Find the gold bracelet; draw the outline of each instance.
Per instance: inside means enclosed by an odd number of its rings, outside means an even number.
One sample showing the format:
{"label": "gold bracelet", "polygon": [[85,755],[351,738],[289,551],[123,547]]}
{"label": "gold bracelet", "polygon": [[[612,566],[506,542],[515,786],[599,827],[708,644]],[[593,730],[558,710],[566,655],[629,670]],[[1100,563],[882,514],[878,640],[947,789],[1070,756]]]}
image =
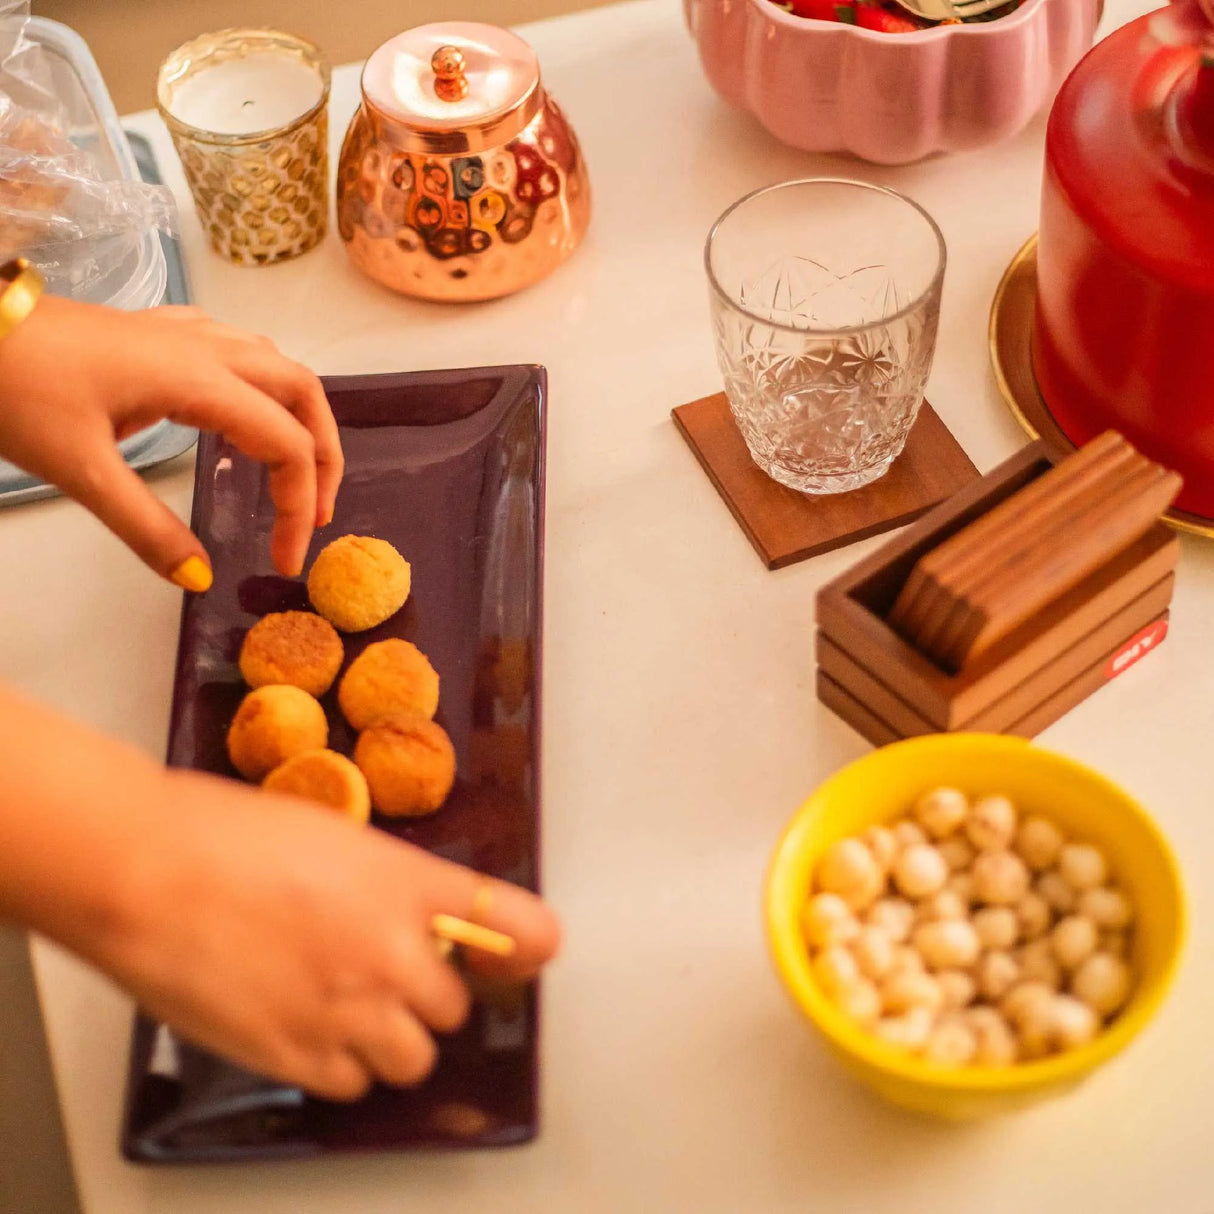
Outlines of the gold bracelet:
{"label": "gold bracelet", "polygon": [[43,292],[45,282],[40,272],[25,259],[17,258],[0,266],[0,342],[29,316]]}

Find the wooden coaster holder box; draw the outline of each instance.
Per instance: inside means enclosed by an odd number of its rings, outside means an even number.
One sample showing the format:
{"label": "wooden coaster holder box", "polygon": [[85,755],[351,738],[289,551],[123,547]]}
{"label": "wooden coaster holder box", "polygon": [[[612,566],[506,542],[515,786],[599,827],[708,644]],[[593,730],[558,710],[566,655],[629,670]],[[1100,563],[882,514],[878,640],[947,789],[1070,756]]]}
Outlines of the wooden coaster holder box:
{"label": "wooden coaster holder box", "polygon": [[970,730],[1034,736],[1159,644],[1165,635],[1180,542],[1170,528],[1158,522],[1093,573],[953,675],[941,668],[897,632],[885,618],[917,559],[1053,466],[1044,444],[1034,443],[918,520],[890,542],[819,591],[817,602],[817,690],[820,700],[876,745],[925,733]]}

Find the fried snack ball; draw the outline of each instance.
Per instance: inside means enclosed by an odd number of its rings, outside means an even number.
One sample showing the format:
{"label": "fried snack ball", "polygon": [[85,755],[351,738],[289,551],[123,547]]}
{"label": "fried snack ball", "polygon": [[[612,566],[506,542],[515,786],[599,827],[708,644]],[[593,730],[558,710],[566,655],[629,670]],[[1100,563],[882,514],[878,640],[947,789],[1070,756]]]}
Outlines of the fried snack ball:
{"label": "fried snack ball", "polygon": [[361,771],[350,759],[329,749],[316,749],[297,754],[275,768],[265,778],[262,785],[265,790],[298,796],[331,808],[361,824],[369,821],[371,805],[368,785]]}
{"label": "fried snack ball", "polygon": [[272,684],[288,684],[296,686],[316,697],[323,695],[333,683],[344,656],[342,642],[335,629],[326,619],[310,612],[288,611],[266,615],[249,630],[242,645],[239,658],[240,670],[246,682],[254,688]]}
{"label": "fried snack ball", "polygon": [[424,715],[407,712],[397,712],[378,721],[360,734],[354,750],[354,759],[367,781],[374,807],[382,813],[392,816],[418,816],[437,810],[444,802],[453,784],[455,775],[455,753],[449,737],[441,727]]}
{"label": "fried snack ball", "polygon": [[296,754],[325,747],[328,739],[328,724],[323,709],[314,697],[294,685],[266,685],[249,692],[242,701],[228,731],[227,746],[229,756],[236,769],[249,780],[259,781],[272,770]]}
{"label": "fried snack ball", "polygon": [[355,730],[362,731],[380,718],[396,712],[413,712],[430,719],[434,716],[439,700],[439,677],[424,654],[408,641],[392,638],[369,645],[352,663],[338,685],[338,702],[344,715]]}
{"label": "fried snack ball", "polygon": [[410,565],[389,542],[373,537],[346,535],[332,541],[317,556],[308,574],[307,587],[310,600],[317,611],[342,632],[365,631],[387,620],[403,606],[409,594],[411,581]]}

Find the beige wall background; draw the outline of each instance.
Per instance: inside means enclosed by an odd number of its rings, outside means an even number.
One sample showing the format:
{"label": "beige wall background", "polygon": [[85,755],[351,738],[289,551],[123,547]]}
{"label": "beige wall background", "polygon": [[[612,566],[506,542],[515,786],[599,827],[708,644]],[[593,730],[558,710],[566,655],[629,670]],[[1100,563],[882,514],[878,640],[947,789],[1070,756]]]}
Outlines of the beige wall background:
{"label": "beige wall background", "polygon": [[595,6],[607,0],[462,0],[458,5],[446,0],[33,0],[32,12],[66,23],[83,36],[96,58],[119,113],[148,108],[154,105],[155,78],[159,63],[177,45],[199,34],[231,26],[271,26],[307,38],[320,46],[333,65],[363,59],[382,41],[412,26],[436,20],[457,19],[508,25]]}

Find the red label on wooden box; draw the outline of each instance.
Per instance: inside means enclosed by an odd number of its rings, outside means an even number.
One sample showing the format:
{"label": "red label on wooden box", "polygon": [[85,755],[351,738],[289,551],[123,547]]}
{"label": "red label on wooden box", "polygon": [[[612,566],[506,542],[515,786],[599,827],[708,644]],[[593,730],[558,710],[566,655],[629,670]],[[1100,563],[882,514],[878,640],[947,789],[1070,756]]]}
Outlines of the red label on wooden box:
{"label": "red label on wooden box", "polygon": [[1165,618],[1154,622],[1141,630],[1132,637],[1110,658],[1105,671],[1106,679],[1111,679],[1120,674],[1156,648],[1167,635],[1168,622]]}

